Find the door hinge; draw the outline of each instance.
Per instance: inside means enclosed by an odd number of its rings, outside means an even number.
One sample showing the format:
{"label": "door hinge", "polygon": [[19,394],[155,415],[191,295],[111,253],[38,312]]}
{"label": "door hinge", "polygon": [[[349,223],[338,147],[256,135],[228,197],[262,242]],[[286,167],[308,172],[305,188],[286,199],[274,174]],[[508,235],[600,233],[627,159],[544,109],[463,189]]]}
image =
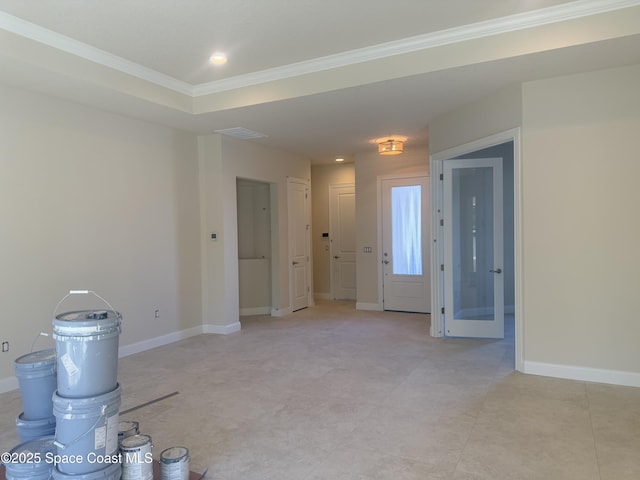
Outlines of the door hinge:
{"label": "door hinge", "polygon": [[440,219],[440,226],[444,226],[444,219]]}
{"label": "door hinge", "polygon": [[441,307],[441,314],[444,314],[445,312],[445,308],[443,307]]}
{"label": "door hinge", "polygon": [[441,264],[440,266],[440,270],[443,271],[444,271],[444,264]]}
{"label": "door hinge", "polygon": [[439,178],[442,182],[443,179],[443,173],[440,173]]}

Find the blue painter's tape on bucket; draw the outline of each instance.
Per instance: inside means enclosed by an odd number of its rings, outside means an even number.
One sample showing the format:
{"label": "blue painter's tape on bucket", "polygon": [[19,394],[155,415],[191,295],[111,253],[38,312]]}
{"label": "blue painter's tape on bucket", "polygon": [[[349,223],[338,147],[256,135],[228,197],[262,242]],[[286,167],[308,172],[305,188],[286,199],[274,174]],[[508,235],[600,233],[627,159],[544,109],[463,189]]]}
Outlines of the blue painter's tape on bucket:
{"label": "blue painter's tape on bucket", "polygon": [[105,394],[115,389],[117,384],[118,349],[121,326],[121,314],[111,310],[83,310],[58,314],[53,321],[53,337],[56,341],[57,357],[57,391],[60,396],[72,398],[82,398]]}
{"label": "blue painter's tape on bucket", "polygon": [[51,477],[55,480],[120,480],[121,476],[121,466],[119,463],[115,463],[108,466],[97,471],[79,475],[65,474],[54,467],[52,474],[54,475]]}
{"label": "blue painter's tape on bucket", "polygon": [[107,464],[112,463],[112,457],[118,453],[118,436],[119,410],[121,403],[121,390],[119,385],[112,391],[103,395],[85,398],[67,398],[60,396],[57,391],[53,397],[53,408],[57,423],[55,438],[58,454],[74,461],[64,462],[57,465],[57,469],[63,474],[82,475],[104,469]]}
{"label": "blue painter's tape on bucket", "polygon": [[24,479],[33,480],[49,480],[53,467],[52,457],[55,453],[54,437],[50,436],[41,439],[33,440],[23,443],[12,449],[9,453],[12,458],[10,462],[5,462],[6,474],[6,480],[20,480]]}
{"label": "blue painter's tape on bucket", "polygon": [[22,412],[16,419],[16,428],[21,442],[26,442],[31,440],[40,439],[44,437],[50,436],[55,434],[56,422],[56,418],[52,415],[47,418],[35,420],[28,420],[24,418],[24,414]]}
{"label": "blue painter's tape on bucket", "polygon": [[56,368],[56,349],[48,349],[30,353],[17,358],[14,363],[15,373],[19,383],[24,415],[25,420],[37,420],[52,417],[52,394],[57,389]]}

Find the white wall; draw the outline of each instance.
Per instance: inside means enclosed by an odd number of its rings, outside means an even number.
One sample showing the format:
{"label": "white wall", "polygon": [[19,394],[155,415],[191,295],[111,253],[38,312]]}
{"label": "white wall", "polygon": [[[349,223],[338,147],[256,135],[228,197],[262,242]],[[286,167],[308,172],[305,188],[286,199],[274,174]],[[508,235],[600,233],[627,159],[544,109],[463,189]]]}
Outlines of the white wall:
{"label": "white wall", "polygon": [[[423,175],[428,172],[429,156],[429,150],[425,147],[410,147],[405,144],[405,151],[402,155],[394,156],[380,156],[374,148],[371,152],[355,155],[356,202],[356,242],[357,286],[357,303],[360,308],[373,309],[381,306],[382,300],[379,296],[379,283],[383,281],[378,276],[378,264],[380,256],[378,241],[378,199],[377,182],[378,176],[392,175]],[[362,253],[365,246],[372,246],[372,253]]]}
{"label": "white wall", "polygon": [[329,298],[331,293],[330,266],[331,262],[330,251],[326,247],[330,247],[328,238],[322,238],[322,232],[330,232],[329,215],[330,204],[329,191],[330,185],[355,184],[355,163],[350,163],[344,164],[317,165],[311,167],[312,203],[312,215],[313,235],[312,239],[314,291],[316,297]]}
{"label": "white wall", "polygon": [[[12,88],[0,87],[0,295],[0,341],[10,341],[10,353],[0,353],[0,391],[13,387],[13,360],[28,351],[39,331],[50,332],[53,312],[58,301],[71,289],[93,289],[123,313],[123,330],[120,343],[131,352],[150,339],[199,327],[201,322],[197,137],[170,129]],[[59,312],[81,307],[104,308],[95,298],[64,302]],[[51,339],[41,339],[35,348],[53,346]],[[160,319],[154,319],[154,309],[160,309]]]}
{"label": "white wall", "polygon": [[640,325],[637,305],[640,264],[638,241],[640,237],[639,190],[640,166],[637,137],[640,130],[640,65],[581,74],[523,84],[523,186],[525,357],[531,370],[545,372],[545,364],[569,367],[574,366],[595,370],[594,375],[640,385]]}
{"label": "white wall", "polygon": [[[273,308],[279,312],[290,309],[289,294],[289,280],[287,218],[287,176],[308,180],[310,176],[310,162],[307,158],[262,146],[248,141],[242,141],[216,134],[198,137],[201,178],[201,216],[203,269],[202,276],[203,320],[206,332],[229,333],[239,328],[238,254],[236,184],[237,177],[270,183],[272,199],[272,262]],[[210,239],[210,232],[218,233],[218,240],[214,242]]]}

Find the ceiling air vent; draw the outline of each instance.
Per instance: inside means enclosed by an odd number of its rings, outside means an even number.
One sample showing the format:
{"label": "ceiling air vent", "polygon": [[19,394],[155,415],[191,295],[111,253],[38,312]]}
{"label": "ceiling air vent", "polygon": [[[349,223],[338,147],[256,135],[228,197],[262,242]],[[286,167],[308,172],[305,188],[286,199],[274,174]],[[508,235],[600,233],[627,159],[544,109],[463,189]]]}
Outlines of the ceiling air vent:
{"label": "ceiling air vent", "polygon": [[241,139],[251,139],[264,138],[268,135],[261,133],[255,132],[242,127],[234,127],[230,128],[215,130],[215,133],[219,133],[225,135]]}

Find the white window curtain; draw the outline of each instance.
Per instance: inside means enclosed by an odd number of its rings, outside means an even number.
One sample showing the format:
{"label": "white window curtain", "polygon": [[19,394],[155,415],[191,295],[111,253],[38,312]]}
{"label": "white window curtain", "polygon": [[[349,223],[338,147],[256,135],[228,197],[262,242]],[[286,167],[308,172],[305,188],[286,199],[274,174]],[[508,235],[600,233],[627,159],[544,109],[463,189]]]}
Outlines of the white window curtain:
{"label": "white window curtain", "polygon": [[392,187],[392,233],[393,273],[397,275],[422,275],[421,204],[421,185]]}

